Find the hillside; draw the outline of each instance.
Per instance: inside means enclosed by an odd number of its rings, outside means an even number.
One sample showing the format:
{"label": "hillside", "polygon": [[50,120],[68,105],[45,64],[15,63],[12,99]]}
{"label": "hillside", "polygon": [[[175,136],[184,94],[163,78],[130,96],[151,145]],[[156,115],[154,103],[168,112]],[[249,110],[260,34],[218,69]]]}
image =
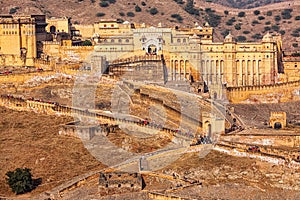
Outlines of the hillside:
{"label": "hillside", "polygon": [[247,9],[254,8],[266,5],[268,5],[276,3],[289,1],[291,0],[206,0],[206,2],[211,2],[215,3],[229,7],[236,8],[240,8]]}
{"label": "hillside", "polygon": [[[278,32],[282,34],[284,42],[284,49],[293,51],[300,50],[299,38],[300,30],[300,3],[296,0],[292,1],[284,0],[262,0],[258,1],[234,0],[193,0],[166,0],[162,1],[156,0],[136,0],[132,1],[128,0],[68,0],[57,1],[51,0],[21,0],[9,0],[11,1],[0,0],[0,14],[45,14],[49,17],[53,16],[56,17],[67,16],[72,17],[72,22],[82,24],[91,24],[102,18],[111,18],[149,24],[155,26],[160,22],[165,26],[192,26],[196,22],[202,24],[207,20],[212,26],[216,27],[215,36],[215,41],[222,41],[225,35],[230,31],[236,37],[238,41],[256,41],[261,39],[266,32]],[[272,3],[281,1],[280,3]]]}

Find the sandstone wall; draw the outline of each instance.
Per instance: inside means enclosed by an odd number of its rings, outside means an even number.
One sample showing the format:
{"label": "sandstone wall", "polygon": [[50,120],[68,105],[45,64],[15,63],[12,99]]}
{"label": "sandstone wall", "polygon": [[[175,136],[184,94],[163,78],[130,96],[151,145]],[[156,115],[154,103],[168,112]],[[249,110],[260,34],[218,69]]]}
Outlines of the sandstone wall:
{"label": "sandstone wall", "polygon": [[273,103],[288,102],[300,100],[300,81],[292,81],[294,82],[282,83],[273,85],[257,86],[234,87],[227,88],[227,97],[231,103]]}

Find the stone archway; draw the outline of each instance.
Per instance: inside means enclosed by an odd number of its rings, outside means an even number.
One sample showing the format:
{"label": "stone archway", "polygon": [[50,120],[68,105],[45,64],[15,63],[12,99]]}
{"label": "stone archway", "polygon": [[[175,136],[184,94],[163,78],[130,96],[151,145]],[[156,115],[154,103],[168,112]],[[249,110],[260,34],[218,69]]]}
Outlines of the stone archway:
{"label": "stone archway", "polygon": [[150,54],[157,54],[157,49],[156,45],[152,44],[150,44],[147,49],[147,52]]}
{"label": "stone archway", "polygon": [[56,28],[53,24],[51,27],[50,25],[50,33],[55,33],[56,32]]}

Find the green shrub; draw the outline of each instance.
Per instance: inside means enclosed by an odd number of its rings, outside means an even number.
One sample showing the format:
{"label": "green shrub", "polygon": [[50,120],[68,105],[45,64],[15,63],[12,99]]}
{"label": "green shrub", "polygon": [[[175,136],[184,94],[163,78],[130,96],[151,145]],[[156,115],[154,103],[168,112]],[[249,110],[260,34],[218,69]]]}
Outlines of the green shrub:
{"label": "green shrub", "polygon": [[92,42],[90,40],[86,40],[81,44],[84,46],[92,46]]}
{"label": "green shrub", "polygon": [[274,18],[274,20],[278,22],[279,21],[281,20],[281,17],[278,15],[277,14]]}
{"label": "green shrub", "polygon": [[109,5],[110,4],[106,1],[102,1],[99,3],[100,7],[108,7]]}
{"label": "green shrub", "polygon": [[14,7],[10,9],[9,14],[15,14],[19,8],[20,7]]}
{"label": "green shrub", "polygon": [[240,30],[241,28],[241,24],[237,24],[234,26],[236,30]]}
{"label": "green shrub", "polygon": [[251,32],[247,30],[246,30],[242,32],[244,33],[242,34],[249,34]]}
{"label": "green shrub", "polygon": [[259,33],[256,34],[251,36],[253,39],[262,39],[264,37]]}
{"label": "green shrub", "polygon": [[236,19],[233,17],[227,21],[226,24],[226,25],[231,26],[232,26],[235,21],[236,23]]}
{"label": "green shrub", "polygon": [[22,194],[28,192],[30,192],[34,187],[33,181],[32,178],[31,170],[27,168],[18,168],[14,171],[10,171],[6,173],[6,175],[8,178],[6,179],[8,184],[14,193],[18,194]]}
{"label": "green shrub", "polygon": [[136,15],[132,12],[127,12],[127,16],[130,17],[134,17]]}
{"label": "green shrub", "polygon": [[277,25],[272,25],[272,27],[271,28],[275,31],[279,31],[280,29],[281,28]]}
{"label": "green shrub", "polygon": [[228,15],[229,13],[228,9],[227,11],[226,9],[224,12],[225,15]]}
{"label": "green shrub", "polygon": [[121,16],[125,16],[125,13],[124,12],[120,12],[119,15]]}
{"label": "green shrub", "polygon": [[300,20],[300,16],[296,16],[295,19],[296,20]]}
{"label": "green shrub", "polygon": [[257,20],[253,20],[252,23],[252,25],[259,24],[260,24]]}
{"label": "green shrub", "polygon": [[180,22],[182,22],[183,18],[178,14],[172,14],[171,17],[176,19]]}
{"label": "green shrub", "polygon": [[267,26],[265,28],[264,26],[264,31],[270,31],[271,29],[271,27]]}
{"label": "green shrub", "polygon": [[272,16],[272,11],[267,11],[267,16]]}
{"label": "green shrub", "polygon": [[143,0],[141,3],[142,6],[146,6],[146,4]]}
{"label": "green shrub", "polygon": [[244,36],[239,35],[238,37],[237,35],[237,41],[240,42],[244,42],[248,39]]}
{"label": "green shrub", "polygon": [[116,0],[106,0],[111,4],[117,3],[116,2]]}
{"label": "green shrub", "polygon": [[271,23],[272,22],[269,21],[265,22],[265,25],[270,25]]}
{"label": "green shrub", "polygon": [[209,26],[216,27],[220,24],[221,20],[221,16],[218,15],[212,12],[210,14],[209,12],[205,18],[205,20],[211,25]]}
{"label": "green shrub", "polygon": [[150,12],[151,15],[156,15],[158,12],[157,8],[153,7],[155,8],[151,8],[149,12]]}
{"label": "green shrub", "polygon": [[142,10],[137,4],[135,7],[135,11],[137,12],[141,12]]}
{"label": "green shrub", "polygon": [[292,13],[292,9],[286,9],[282,11],[281,14],[283,19],[288,19],[292,18],[291,11]]}
{"label": "green shrub", "polygon": [[106,16],[105,15],[105,13],[100,12],[95,15],[98,17]]}
{"label": "green shrub", "polygon": [[298,43],[294,43],[291,45],[295,48],[299,47],[298,46]]}
{"label": "green shrub", "polygon": [[259,15],[258,20],[264,20],[266,18],[264,16],[260,16]]}
{"label": "green shrub", "polygon": [[185,7],[184,8],[185,11],[192,15],[199,15],[199,10],[198,10],[194,8],[194,1],[192,0],[187,0],[186,3]]}
{"label": "green shrub", "polygon": [[173,0],[178,4],[184,4],[184,1],[182,0]]}
{"label": "green shrub", "polygon": [[259,10],[255,10],[253,13],[256,15],[259,15],[260,13],[260,11]]}
{"label": "green shrub", "polygon": [[238,17],[244,17],[245,16],[245,12],[239,12],[238,15]]}
{"label": "green shrub", "polygon": [[284,30],[280,30],[279,32],[281,35],[285,35],[286,32]]}

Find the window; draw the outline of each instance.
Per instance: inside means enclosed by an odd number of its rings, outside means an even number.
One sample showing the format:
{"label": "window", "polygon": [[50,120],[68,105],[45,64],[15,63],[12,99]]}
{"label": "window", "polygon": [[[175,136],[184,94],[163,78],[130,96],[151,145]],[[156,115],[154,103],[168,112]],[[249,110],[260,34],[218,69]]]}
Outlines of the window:
{"label": "window", "polygon": [[183,43],[186,43],[186,39],[183,39]]}
{"label": "window", "polygon": [[129,41],[129,39],[126,39],[127,44]]}
{"label": "window", "polygon": [[297,66],[297,64],[295,64],[295,69]]}
{"label": "window", "polygon": [[118,42],[121,43],[122,41],[122,39],[119,39]]}
{"label": "window", "polygon": [[177,39],[177,43],[180,43],[182,41],[179,39]]}

